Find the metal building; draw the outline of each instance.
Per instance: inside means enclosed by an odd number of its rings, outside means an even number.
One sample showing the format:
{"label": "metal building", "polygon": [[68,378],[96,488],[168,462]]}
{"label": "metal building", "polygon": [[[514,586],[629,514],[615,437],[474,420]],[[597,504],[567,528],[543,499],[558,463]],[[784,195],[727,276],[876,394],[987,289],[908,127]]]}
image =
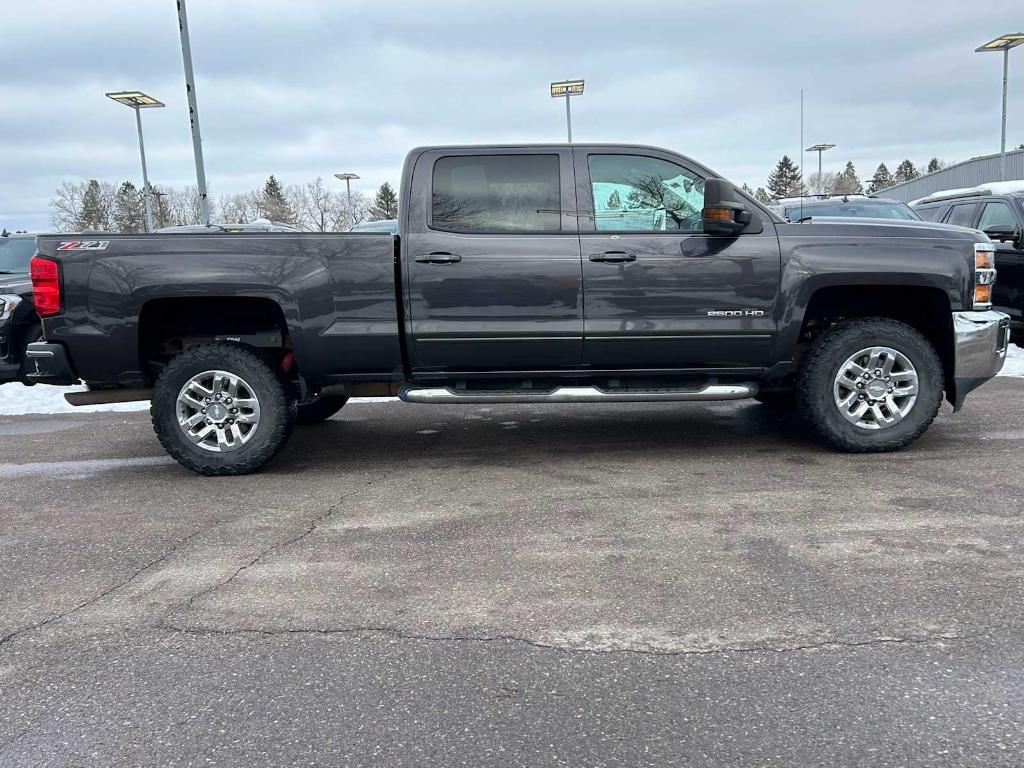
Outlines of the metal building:
{"label": "metal building", "polygon": [[[952,165],[930,174],[923,175],[913,180],[892,186],[877,193],[880,196],[908,202],[945,190],[973,187],[986,183],[1000,180],[1000,154],[996,154],[978,157]],[[1006,151],[1006,180],[1024,180],[1024,150]]]}

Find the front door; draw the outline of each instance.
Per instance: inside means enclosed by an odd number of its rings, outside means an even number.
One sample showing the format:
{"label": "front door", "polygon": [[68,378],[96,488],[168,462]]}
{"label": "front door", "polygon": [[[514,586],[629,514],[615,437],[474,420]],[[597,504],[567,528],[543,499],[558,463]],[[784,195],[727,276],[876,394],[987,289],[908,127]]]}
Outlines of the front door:
{"label": "front door", "polygon": [[412,197],[402,249],[407,291],[408,325],[412,335],[411,363],[417,372],[443,371],[448,372],[555,371],[574,368],[580,364],[583,329],[583,292],[579,240],[574,215],[575,195],[571,154],[567,149],[504,149],[500,150],[432,150],[419,156],[412,178]]}
{"label": "front door", "polygon": [[[994,241],[995,251],[995,266],[997,270],[996,284],[993,291],[993,306],[1009,314],[1016,320],[1024,320],[1024,293],[1021,288],[1024,284],[1024,243],[1020,237],[1013,241]],[[997,200],[985,202],[977,228],[982,231],[994,227],[1002,228],[1020,232],[1022,228],[1017,216],[1007,201]]]}
{"label": "front door", "polygon": [[702,231],[703,188],[706,172],[669,153],[653,150],[595,148],[576,148],[575,157],[585,300],[584,363],[594,369],[721,369],[755,367],[767,363],[776,327],[774,304],[780,280],[780,251],[773,225],[757,211],[751,233],[733,237],[707,236]]}

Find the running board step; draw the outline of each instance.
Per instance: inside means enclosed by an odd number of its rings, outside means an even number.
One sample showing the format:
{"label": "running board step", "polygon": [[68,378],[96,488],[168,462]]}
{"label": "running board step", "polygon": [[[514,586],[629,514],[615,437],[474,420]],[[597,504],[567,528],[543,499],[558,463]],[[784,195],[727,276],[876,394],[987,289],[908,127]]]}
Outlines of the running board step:
{"label": "running board step", "polygon": [[604,389],[593,386],[563,386],[548,390],[464,390],[445,387],[403,387],[398,395],[402,401],[413,403],[457,403],[480,404],[507,403],[575,403],[685,401],[715,401],[736,400],[754,397],[758,391],[758,385],[754,383],[708,384],[699,389],[654,388],[646,389]]}

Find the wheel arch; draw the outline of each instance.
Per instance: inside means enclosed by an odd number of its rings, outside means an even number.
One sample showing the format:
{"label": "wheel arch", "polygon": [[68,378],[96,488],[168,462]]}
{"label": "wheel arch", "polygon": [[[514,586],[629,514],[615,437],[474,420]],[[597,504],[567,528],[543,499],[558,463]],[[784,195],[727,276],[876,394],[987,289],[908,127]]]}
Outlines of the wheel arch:
{"label": "wheel arch", "polygon": [[204,296],[183,296],[161,297],[148,300],[140,307],[138,323],[138,355],[146,383],[150,385],[170,359],[190,347],[216,341],[232,342],[254,349],[275,359],[288,373],[297,374],[298,367],[292,338],[283,307],[274,299],[261,296]]}
{"label": "wheel arch", "polygon": [[928,284],[895,285],[891,284],[844,284],[823,285],[808,295],[796,342],[797,354],[794,364],[798,367],[800,355],[819,333],[838,322],[848,319],[872,317],[886,318],[905,323],[919,331],[932,343],[941,361],[944,375],[944,389],[950,403],[955,401],[955,344],[952,307],[947,291],[940,287]]}

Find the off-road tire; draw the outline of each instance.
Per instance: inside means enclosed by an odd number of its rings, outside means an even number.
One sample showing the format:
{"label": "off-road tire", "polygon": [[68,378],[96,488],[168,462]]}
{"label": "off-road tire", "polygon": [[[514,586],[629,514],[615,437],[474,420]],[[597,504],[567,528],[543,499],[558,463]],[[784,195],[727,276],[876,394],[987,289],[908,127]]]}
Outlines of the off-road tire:
{"label": "off-road tire", "polygon": [[296,424],[302,426],[320,423],[328,419],[340,410],[348,402],[348,396],[342,395],[325,395],[304,403],[298,403],[297,407]]}
{"label": "off-road tire", "polygon": [[[911,326],[894,320],[876,317],[844,321],[830,328],[814,341],[798,374],[798,396],[800,409],[813,427],[831,446],[846,452],[886,452],[903,448],[921,436],[932,423],[941,405],[944,387],[944,374],[940,358],[927,338]],[[918,374],[918,395],[913,407],[899,423],[883,429],[867,430],[858,427],[845,419],[834,402],[833,385],[840,368],[851,354],[870,346],[887,346],[899,351],[910,360]]]}
{"label": "off-road tire", "polygon": [[[166,451],[182,465],[198,474],[212,476],[249,474],[258,470],[279,451],[289,436],[296,419],[295,404],[288,396],[286,383],[268,361],[254,351],[236,344],[222,342],[204,344],[189,348],[173,358],[160,373],[153,390],[150,413],[156,435]],[[254,436],[239,448],[221,453],[207,451],[191,443],[178,424],[176,408],[179,391],[191,377],[208,370],[223,370],[238,375],[250,385],[259,403],[260,419]]]}

